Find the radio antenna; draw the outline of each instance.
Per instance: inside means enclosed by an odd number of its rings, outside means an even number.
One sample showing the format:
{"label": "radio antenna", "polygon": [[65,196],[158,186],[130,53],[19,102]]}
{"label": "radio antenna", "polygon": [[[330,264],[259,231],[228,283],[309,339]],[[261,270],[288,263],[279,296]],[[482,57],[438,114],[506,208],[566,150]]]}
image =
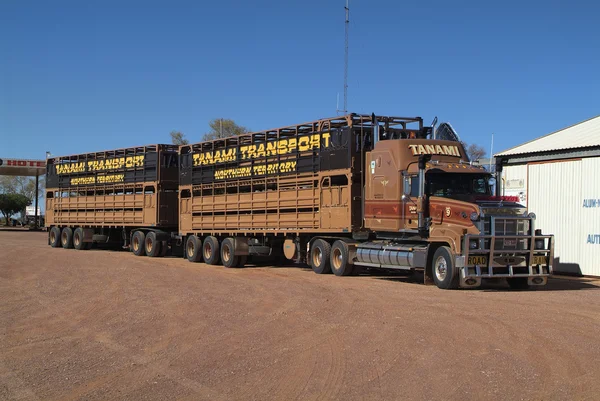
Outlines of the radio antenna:
{"label": "radio antenna", "polygon": [[349,36],[349,0],[346,0],[345,11],[345,42],[344,65],[344,77],[343,110],[339,110],[339,108],[336,110],[339,112],[347,113],[348,109],[347,107],[348,93],[348,74]]}

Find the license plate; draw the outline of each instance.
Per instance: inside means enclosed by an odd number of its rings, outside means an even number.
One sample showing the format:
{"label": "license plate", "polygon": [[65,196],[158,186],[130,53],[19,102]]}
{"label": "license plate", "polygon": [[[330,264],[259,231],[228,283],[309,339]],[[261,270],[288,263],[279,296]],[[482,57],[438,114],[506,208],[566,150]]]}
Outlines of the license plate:
{"label": "license plate", "polygon": [[468,259],[468,265],[487,265],[487,257],[485,256],[469,256]]}
{"label": "license plate", "polygon": [[517,240],[515,239],[504,239],[504,243],[503,241],[504,247],[515,247],[517,244]]}
{"label": "license plate", "polygon": [[546,256],[538,255],[534,255],[532,264],[535,265],[544,265],[547,263],[546,260]]}

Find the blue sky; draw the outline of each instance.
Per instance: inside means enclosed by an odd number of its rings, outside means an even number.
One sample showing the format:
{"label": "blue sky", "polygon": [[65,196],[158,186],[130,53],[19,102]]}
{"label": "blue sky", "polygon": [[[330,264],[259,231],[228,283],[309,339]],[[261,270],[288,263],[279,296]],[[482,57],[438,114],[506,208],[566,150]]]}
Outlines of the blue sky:
{"label": "blue sky", "polygon": [[[336,115],[336,96],[343,91],[344,0],[265,1],[105,1],[87,2],[7,0],[0,2],[0,157],[44,158],[46,150],[62,155],[169,141],[170,130],[181,130],[193,141],[199,141],[212,118],[230,118],[256,131]],[[428,124],[434,116],[453,125],[463,140],[489,147],[491,132],[495,133],[495,152],[600,114],[600,45],[599,3],[590,1],[525,1],[481,2],[350,0],[349,111],[423,117]]]}

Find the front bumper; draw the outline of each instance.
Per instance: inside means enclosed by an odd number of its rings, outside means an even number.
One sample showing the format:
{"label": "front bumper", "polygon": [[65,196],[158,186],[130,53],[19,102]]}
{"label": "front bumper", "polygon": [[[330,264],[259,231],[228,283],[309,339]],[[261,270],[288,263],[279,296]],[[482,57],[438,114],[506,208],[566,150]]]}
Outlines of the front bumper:
{"label": "front bumper", "polygon": [[[552,274],[552,267],[554,252],[554,235],[503,235],[499,236],[489,235],[465,235],[464,238],[462,255],[456,257],[456,265],[460,270],[460,287],[476,287],[480,285],[482,279],[499,278],[516,278],[520,277],[527,278],[530,285],[546,285],[548,277]],[[525,244],[525,249],[496,249],[495,245],[498,241]],[[470,244],[474,241],[483,246],[471,250]],[[543,241],[544,246],[536,249],[536,241]]]}

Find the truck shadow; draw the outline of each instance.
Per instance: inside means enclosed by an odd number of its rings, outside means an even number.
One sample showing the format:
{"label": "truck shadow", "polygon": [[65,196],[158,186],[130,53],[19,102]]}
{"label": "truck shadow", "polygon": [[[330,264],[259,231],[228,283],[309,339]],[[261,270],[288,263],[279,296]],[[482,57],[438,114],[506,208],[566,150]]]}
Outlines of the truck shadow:
{"label": "truck shadow", "polygon": [[[528,289],[524,290],[514,290],[509,287],[505,280],[484,280],[480,288],[472,289],[463,289],[469,291],[492,291],[499,292],[508,291],[512,292],[519,291],[542,291],[546,292],[551,291],[565,291],[588,290],[600,290],[600,279],[596,279],[587,277],[576,277],[554,276],[549,279],[547,286],[538,287],[532,286]],[[421,277],[402,275],[376,275],[372,274],[367,274],[376,279],[404,283],[417,284],[424,285]]]}

